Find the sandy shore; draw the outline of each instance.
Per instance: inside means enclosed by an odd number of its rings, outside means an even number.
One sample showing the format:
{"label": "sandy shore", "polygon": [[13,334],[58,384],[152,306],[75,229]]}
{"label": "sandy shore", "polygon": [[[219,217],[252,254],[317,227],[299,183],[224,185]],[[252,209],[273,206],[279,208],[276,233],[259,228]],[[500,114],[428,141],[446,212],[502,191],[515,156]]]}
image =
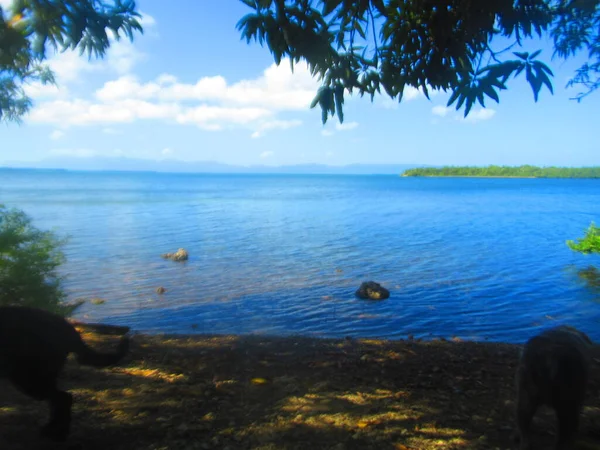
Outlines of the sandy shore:
{"label": "sandy shore", "polygon": [[[32,401],[18,393],[4,381],[0,382],[0,448],[16,450],[80,448],[88,450],[245,449],[376,449],[383,450],[426,449],[514,449],[511,441],[514,419],[514,377],[519,347],[505,344],[441,341],[419,342],[414,341],[340,340],[246,336],[154,336],[136,335],[131,353],[119,367],[101,370],[79,366],[70,360],[61,384],[75,395],[72,435],[68,446],[40,443],[37,437],[38,427],[47,417],[45,405]],[[595,371],[590,388],[577,449],[592,449],[600,434],[600,382]],[[554,417],[547,411],[542,411],[534,421],[536,449],[550,449],[553,440]],[[95,346],[106,348],[114,345],[116,337],[84,333],[84,337]]]}

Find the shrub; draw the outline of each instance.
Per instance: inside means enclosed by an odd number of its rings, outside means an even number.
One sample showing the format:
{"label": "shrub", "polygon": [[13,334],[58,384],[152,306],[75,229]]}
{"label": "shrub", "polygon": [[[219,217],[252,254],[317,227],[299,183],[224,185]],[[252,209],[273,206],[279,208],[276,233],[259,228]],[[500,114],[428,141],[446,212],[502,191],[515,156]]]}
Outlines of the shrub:
{"label": "shrub", "polygon": [[570,249],[584,254],[588,254],[595,253],[600,254],[600,227],[597,227],[593,221],[588,228],[584,237],[579,239],[576,241],[570,240],[566,242]]}
{"label": "shrub", "polygon": [[66,296],[62,288],[62,279],[57,269],[64,262],[65,258],[61,248],[66,243],[66,238],[60,238],[54,233],[50,231],[42,231],[32,225],[32,219],[22,211],[17,209],[9,209],[0,204],[0,306],[13,305],[29,306],[48,310],[66,316],[70,315],[78,305],[69,305],[64,302]]}

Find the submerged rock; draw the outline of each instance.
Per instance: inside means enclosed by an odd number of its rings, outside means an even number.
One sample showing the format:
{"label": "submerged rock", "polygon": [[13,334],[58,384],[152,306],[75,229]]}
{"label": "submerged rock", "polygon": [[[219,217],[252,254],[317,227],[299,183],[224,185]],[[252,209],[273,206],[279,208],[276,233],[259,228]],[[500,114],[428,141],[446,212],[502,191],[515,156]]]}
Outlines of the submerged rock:
{"label": "submerged rock", "polygon": [[164,287],[161,286],[156,288],[156,293],[159,294],[163,294],[167,291],[166,290]]}
{"label": "submerged rock", "polygon": [[363,282],[359,288],[355,293],[356,296],[363,299],[380,300],[389,298],[390,294],[388,290],[377,283],[372,281]]}
{"label": "submerged rock", "polygon": [[166,253],[161,255],[162,258],[169,259],[173,261],[184,261],[188,260],[189,255],[187,251],[183,248],[179,248],[176,252],[172,253]]}

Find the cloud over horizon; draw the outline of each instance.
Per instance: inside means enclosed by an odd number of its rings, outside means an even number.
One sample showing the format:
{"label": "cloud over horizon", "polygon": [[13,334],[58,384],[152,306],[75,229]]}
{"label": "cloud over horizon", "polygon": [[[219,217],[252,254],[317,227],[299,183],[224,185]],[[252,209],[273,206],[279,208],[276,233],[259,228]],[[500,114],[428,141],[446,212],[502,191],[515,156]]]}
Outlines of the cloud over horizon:
{"label": "cloud over horizon", "polygon": [[489,120],[495,116],[496,112],[494,109],[480,107],[472,109],[468,116],[465,118],[462,112],[457,112],[454,107],[450,107],[441,105],[436,105],[431,110],[432,114],[438,117],[452,119],[460,122],[475,123]]}
{"label": "cloud over horizon", "polygon": [[[148,57],[127,39],[113,42],[104,59],[91,61],[70,50],[53,56],[47,62],[56,75],[58,86],[46,86],[36,83],[26,86],[27,93],[37,101],[26,119],[29,123],[52,125],[63,130],[68,128],[101,125],[106,131],[111,125],[126,124],[150,120],[186,126],[193,125],[203,130],[213,132],[237,128],[248,129],[250,138],[259,138],[275,130],[286,130],[302,126],[300,118],[283,118],[282,114],[309,112],[309,107],[320,85],[319,81],[311,75],[306,64],[296,64],[293,73],[287,60],[278,65],[272,63],[258,76],[231,83],[222,75],[203,76],[192,82],[182,80],[175,74],[165,72],[150,80],[142,80],[135,68]],[[103,83],[87,95],[75,94],[76,88],[90,73],[104,78]],[[355,128],[358,123],[336,124],[335,130],[323,129],[324,136]],[[155,30],[157,22],[151,15],[143,15],[141,20],[146,30]],[[416,89],[408,88],[404,100],[413,100],[424,95]],[[391,107],[382,99],[378,99],[387,108]]]}
{"label": "cloud over horizon", "polygon": [[[311,76],[306,65],[297,64],[293,73],[285,61],[278,66],[273,63],[258,77],[230,83],[222,76],[205,76],[192,83],[180,82],[175,74],[163,73],[152,81],[142,82],[133,70],[135,65],[145,57],[129,42],[119,41],[114,43],[104,61],[88,61],[73,52],[65,52],[50,58],[49,64],[55,72],[59,86],[44,86],[35,83],[27,87],[29,95],[37,100],[27,120],[32,123],[49,124],[63,129],[77,126],[126,124],[141,120],[159,120],[182,125],[194,125],[206,131],[218,131],[235,127],[250,129],[252,138],[260,137],[272,130],[284,130],[302,125],[300,119],[284,120],[278,117],[281,112],[307,111],[320,83]],[[89,72],[99,72],[118,75],[105,82],[88,97],[72,95],[68,87],[75,84],[81,75]],[[155,24],[155,20],[148,15],[146,21],[150,24]]]}

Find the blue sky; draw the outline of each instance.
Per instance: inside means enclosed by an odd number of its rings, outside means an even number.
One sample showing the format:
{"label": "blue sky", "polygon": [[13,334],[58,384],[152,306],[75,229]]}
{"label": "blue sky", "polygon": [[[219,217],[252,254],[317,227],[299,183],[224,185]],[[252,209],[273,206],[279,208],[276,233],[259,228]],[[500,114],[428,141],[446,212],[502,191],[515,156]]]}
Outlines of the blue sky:
{"label": "blue sky", "polygon": [[[141,158],[155,160],[170,158],[187,161],[215,161],[233,164],[266,164],[271,165],[313,163],[336,164],[364,163],[477,164],[600,165],[597,130],[600,93],[593,94],[580,103],[568,99],[577,92],[563,87],[580,61],[553,61],[555,95],[545,90],[536,104],[524,79],[513,80],[498,105],[491,101],[487,110],[476,108],[471,118],[462,121],[460,113],[444,108],[448,95],[441,93],[429,100],[413,90],[400,105],[386,98],[347,100],[344,125],[332,121],[323,127],[319,110],[307,108],[319,85],[301,66],[291,75],[288,63],[276,68],[268,49],[241,40],[235,23],[250,10],[238,0],[166,2],[162,0],[142,0],[138,2],[146,32],[132,43],[115,42],[105,60],[89,62],[74,52],[54,56],[49,63],[57,74],[58,88],[31,85],[27,88],[36,105],[22,125],[11,124],[0,128],[0,164],[12,161],[32,161],[65,156],[81,158],[96,156]],[[532,47],[544,49],[541,58],[550,59],[551,47],[543,41]],[[3,7],[11,0],[0,0]]]}

